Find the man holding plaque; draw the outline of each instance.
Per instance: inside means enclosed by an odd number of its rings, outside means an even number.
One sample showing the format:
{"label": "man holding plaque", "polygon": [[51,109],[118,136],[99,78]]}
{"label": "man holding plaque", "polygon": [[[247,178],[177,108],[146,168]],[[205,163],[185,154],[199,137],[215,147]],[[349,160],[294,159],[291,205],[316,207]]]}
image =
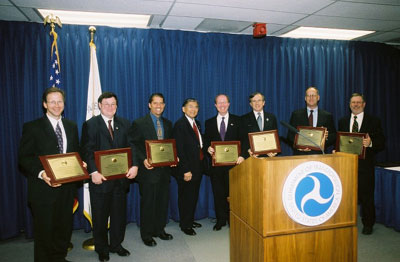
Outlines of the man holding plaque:
{"label": "man holding plaque", "polygon": [[[319,99],[320,101],[319,90],[315,87],[308,87],[306,90],[304,99],[306,103],[306,108],[300,109],[292,112],[290,120],[290,125],[296,128],[299,126],[322,127],[328,128],[323,139],[325,139],[325,149],[334,144],[336,139],[336,132],[335,128],[332,114],[326,111],[319,108],[318,105]],[[296,134],[289,130],[287,135],[287,139],[293,148],[293,155],[299,155],[322,154],[322,151],[312,150],[309,148],[296,148],[295,144],[295,138]]]}
{"label": "man holding plaque", "polygon": [[344,132],[361,133],[367,134],[363,141],[363,146],[366,148],[365,159],[358,159],[358,198],[361,208],[361,215],[363,226],[362,233],[366,235],[372,234],[373,226],[375,223],[375,212],[374,197],[375,181],[374,172],[375,154],[384,149],[385,145],[385,139],[384,137],[380,119],[374,116],[364,113],[364,109],[366,104],[363,94],[355,93],[351,95],[350,103],[351,115],[340,119],[338,125],[338,131]]}
{"label": "man holding plaque", "polygon": [[[98,103],[101,114],[88,120],[83,124],[82,131],[81,145],[84,159],[87,163],[89,172],[91,176],[89,183],[92,214],[94,245],[100,261],[109,261],[109,252],[116,253],[120,256],[129,256],[130,252],[120,245],[124,239],[126,224],[126,196],[130,184],[128,179],[132,179],[137,175],[138,165],[133,151],[132,154],[132,166],[128,171],[125,177],[117,179],[106,178],[103,174],[99,172],[95,162],[95,151],[106,150],[130,147],[133,149],[133,144],[129,135],[130,121],[115,115],[118,107],[118,100],[116,94],[109,92],[105,92],[98,97]],[[110,216],[110,229],[109,231],[110,239],[108,242],[108,220]]]}
{"label": "man holding plaque", "polygon": [[169,188],[171,168],[168,166],[162,166],[156,167],[152,166],[151,160],[147,158],[145,140],[160,140],[172,138],[172,122],[162,116],[165,106],[164,96],[160,93],[155,93],[150,96],[148,106],[150,110],[149,114],[134,121],[130,132],[137,151],[137,158],[139,162],[139,171],[136,180],[139,184],[140,196],[140,230],[143,243],[148,246],[155,246],[156,243],[153,237],[158,237],[163,240],[170,240],[173,238],[171,234],[166,233],[164,229],[166,225],[168,211],[169,193]]}
{"label": "man holding plaque", "polygon": [[[275,116],[271,113],[264,111],[265,99],[264,95],[259,92],[255,92],[249,96],[250,107],[251,106],[253,110],[247,114],[241,116],[241,128],[242,146],[243,156],[246,158],[251,155],[256,156],[258,155],[252,153],[250,147],[250,142],[248,136],[249,133],[266,131],[273,130],[278,130],[277,121]],[[268,157],[272,157],[278,153],[268,153]]]}
{"label": "man holding plaque", "polygon": [[65,259],[70,241],[72,232],[72,210],[77,187],[77,183],[56,184],[52,184],[41,163],[39,156],[59,154],[79,151],[79,143],[78,130],[76,124],[71,121],[61,117],[64,110],[65,96],[64,91],[58,88],[53,87],[45,90],[42,99],[42,105],[46,116],[24,124],[19,149],[19,165],[24,174],[27,176],[28,188],[28,201],[32,210],[33,215],[34,233],[34,261],[66,261]]}
{"label": "man holding plaque", "polygon": [[174,173],[178,186],[178,204],[180,220],[180,229],[187,235],[197,235],[193,228],[194,227],[201,227],[201,224],[194,222],[194,215],[198,199],[199,191],[203,170],[203,140],[200,129],[200,123],[195,119],[199,110],[199,105],[197,100],[193,98],[187,98],[182,105],[182,110],[184,114],[175,124],[173,130],[173,136],[176,141],[177,153],[179,160],[178,166]]}
{"label": "man holding plaque", "polygon": [[[215,106],[219,114],[205,121],[204,147],[213,158],[214,148],[210,146],[212,141],[240,141],[240,117],[228,112],[230,104],[228,95],[220,94],[215,97]],[[229,222],[229,205],[227,199],[229,195],[229,171],[232,166],[215,166],[210,169],[210,175],[214,198],[214,204],[217,221],[213,228],[214,231],[218,231]],[[241,155],[237,159],[236,164],[240,164],[244,159]]]}

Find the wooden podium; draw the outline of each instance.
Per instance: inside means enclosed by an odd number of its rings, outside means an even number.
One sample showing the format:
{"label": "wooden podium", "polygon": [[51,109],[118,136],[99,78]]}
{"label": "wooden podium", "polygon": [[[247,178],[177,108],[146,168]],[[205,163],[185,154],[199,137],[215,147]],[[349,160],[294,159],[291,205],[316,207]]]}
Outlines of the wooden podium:
{"label": "wooden podium", "polygon": [[[250,158],[234,168],[230,172],[230,262],[237,262],[264,261],[285,262],[336,261],[340,262],[349,261],[357,261],[357,180],[358,160],[356,155],[343,153],[335,153],[337,154],[278,157],[262,159]],[[282,190],[287,177],[295,167],[307,161],[319,161],[333,168],[339,176],[342,186],[342,198],[339,206],[333,216],[322,224],[314,226],[305,226],[296,222],[287,214],[282,201]]]}

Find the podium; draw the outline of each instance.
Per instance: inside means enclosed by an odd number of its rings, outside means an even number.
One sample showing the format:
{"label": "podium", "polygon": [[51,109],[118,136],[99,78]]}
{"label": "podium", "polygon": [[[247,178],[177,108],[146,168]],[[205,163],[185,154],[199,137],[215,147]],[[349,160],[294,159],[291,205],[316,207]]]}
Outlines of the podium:
{"label": "podium", "polygon": [[[334,154],[279,157],[261,159],[249,158],[241,164],[230,170],[230,262],[266,261],[283,262],[291,261],[300,262],[322,261],[326,262],[333,261],[357,261],[357,180],[358,160],[355,154],[338,153]],[[294,169],[300,165],[307,164],[311,161],[316,161],[332,168],[337,173],[341,183],[341,200],[330,218],[321,224],[312,226],[301,224],[293,220],[286,211],[282,193],[288,177]]]}

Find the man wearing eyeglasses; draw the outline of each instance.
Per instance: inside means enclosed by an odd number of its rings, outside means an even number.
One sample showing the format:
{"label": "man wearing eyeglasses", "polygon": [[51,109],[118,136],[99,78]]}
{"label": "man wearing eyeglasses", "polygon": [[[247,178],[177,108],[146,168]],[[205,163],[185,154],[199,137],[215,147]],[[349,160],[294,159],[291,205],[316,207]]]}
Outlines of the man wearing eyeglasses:
{"label": "man wearing eyeglasses", "polygon": [[19,149],[19,165],[23,173],[27,176],[28,190],[28,200],[33,214],[34,234],[34,261],[67,261],[65,259],[70,241],[72,232],[72,209],[77,188],[77,183],[53,184],[50,183],[50,179],[40,161],[39,156],[47,155],[60,154],[79,151],[79,143],[78,130],[75,123],[62,117],[64,109],[65,96],[64,91],[58,88],[53,87],[45,90],[42,99],[42,103],[45,115],[38,119],[24,124]]}
{"label": "man wearing eyeglasses", "polygon": [[[306,107],[292,112],[290,120],[290,125],[296,128],[299,126],[324,127],[327,128],[327,132],[325,134],[325,150],[330,146],[334,145],[336,138],[336,131],[333,119],[332,114],[326,111],[319,108],[318,103],[320,99],[319,90],[315,87],[311,87],[306,88],[305,97]],[[294,144],[295,140],[295,133],[289,130],[287,136],[287,140],[289,141],[289,145],[293,147],[293,155],[299,155],[322,154],[322,152],[320,151],[311,150],[310,148],[301,149],[295,148]]]}
{"label": "man wearing eyeglasses", "polygon": [[[90,175],[89,186],[92,214],[94,245],[99,257],[99,261],[109,261],[109,252],[114,253],[120,256],[129,256],[130,252],[121,245],[124,239],[126,223],[126,195],[130,185],[129,180],[134,178],[137,174],[138,168],[138,164],[135,155],[136,155],[132,141],[129,135],[130,123],[128,120],[116,116],[118,101],[117,96],[113,93],[109,92],[105,92],[98,97],[98,104],[101,114],[86,121],[83,125],[81,143],[83,159],[87,162],[87,168]],[[133,166],[127,172],[126,177],[112,180],[107,179],[104,175],[99,172],[95,163],[94,152],[96,151],[123,148],[131,147],[132,151],[132,162]],[[109,216],[110,220],[109,241],[107,229]]]}

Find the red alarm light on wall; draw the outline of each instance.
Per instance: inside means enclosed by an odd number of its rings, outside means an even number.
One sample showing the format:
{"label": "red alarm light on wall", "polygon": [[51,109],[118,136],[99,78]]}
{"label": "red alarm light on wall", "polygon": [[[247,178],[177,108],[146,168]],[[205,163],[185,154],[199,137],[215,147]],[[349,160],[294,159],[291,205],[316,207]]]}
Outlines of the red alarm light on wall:
{"label": "red alarm light on wall", "polygon": [[266,23],[254,23],[253,26],[253,36],[254,38],[258,38],[265,37],[267,33]]}

